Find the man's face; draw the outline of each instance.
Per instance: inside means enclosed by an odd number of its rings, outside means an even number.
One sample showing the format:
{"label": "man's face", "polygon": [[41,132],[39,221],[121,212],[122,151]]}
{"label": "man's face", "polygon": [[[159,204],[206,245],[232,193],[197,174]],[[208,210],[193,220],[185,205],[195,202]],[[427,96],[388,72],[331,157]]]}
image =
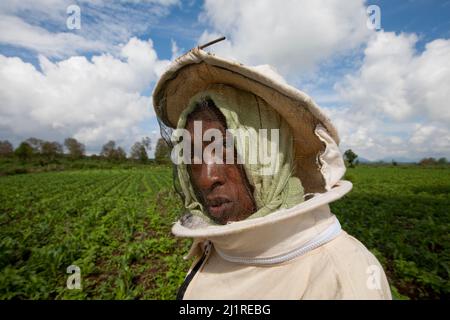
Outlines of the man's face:
{"label": "man's face", "polygon": [[[202,161],[202,164],[192,164],[188,165],[188,169],[193,186],[201,202],[209,215],[211,219],[221,224],[225,224],[230,221],[237,221],[245,219],[257,210],[253,197],[250,184],[247,179],[242,166],[235,161],[231,164],[225,164],[225,148],[224,148],[223,160],[223,164],[220,164]],[[187,120],[186,128],[193,139],[200,139],[202,141],[203,133],[209,129],[219,129],[222,133],[223,141],[225,141],[226,125],[218,118],[215,119],[200,112]],[[202,121],[202,130],[201,135],[194,136],[194,121]],[[202,154],[205,148],[210,142],[202,142]]]}

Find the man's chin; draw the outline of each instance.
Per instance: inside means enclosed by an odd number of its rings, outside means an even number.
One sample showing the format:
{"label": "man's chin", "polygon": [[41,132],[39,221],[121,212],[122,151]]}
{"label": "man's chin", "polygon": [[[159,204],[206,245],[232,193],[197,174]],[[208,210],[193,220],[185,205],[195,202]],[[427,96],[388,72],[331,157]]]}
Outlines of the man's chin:
{"label": "man's chin", "polygon": [[215,222],[218,224],[222,225],[226,225],[229,222],[233,222],[238,221],[238,220],[233,213],[224,212],[223,214],[217,216],[210,213],[209,214],[210,218]]}
{"label": "man's chin", "polygon": [[226,225],[229,220],[229,219],[228,215],[224,215],[216,216],[209,213],[209,217],[215,222],[218,224],[222,225]]}
{"label": "man's chin", "polygon": [[233,213],[234,206],[233,203],[229,202],[230,203],[226,203],[221,206],[217,207],[208,207],[208,213],[209,215],[216,223],[223,224],[223,225],[230,221],[235,215]]}

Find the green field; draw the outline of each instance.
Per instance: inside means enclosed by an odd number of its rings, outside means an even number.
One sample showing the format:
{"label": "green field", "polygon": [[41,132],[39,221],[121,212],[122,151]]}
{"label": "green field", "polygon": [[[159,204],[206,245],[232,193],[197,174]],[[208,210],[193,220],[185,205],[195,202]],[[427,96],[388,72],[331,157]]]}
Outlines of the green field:
{"label": "green field", "polygon": [[[181,257],[190,243],[186,240],[180,241],[171,237],[169,230],[179,211],[179,200],[172,190],[169,168],[151,168],[146,169],[128,170],[91,170],[30,174],[1,177],[0,204],[1,209],[0,224],[1,237],[0,250],[0,298],[52,299],[81,298],[124,299],[165,299],[172,298],[189,265]],[[81,268],[82,290],[67,290],[66,285],[66,268],[73,264]]]}
{"label": "green field", "polygon": [[[180,215],[181,203],[172,186],[171,169],[155,166],[148,166],[134,169],[98,169],[32,173],[0,177],[0,299],[81,299],[86,298],[109,299],[173,299],[190,263],[182,259],[190,244],[189,240],[176,239],[169,234],[172,223]],[[377,167],[366,166],[348,170],[346,177],[354,183],[354,190],[341,200],[332,204],[332,210],[339,218],[345,230],[359,239],[377,256],[385,268],[396,297],[423,298],[449,298],[449,246],[450,168],[423,168],[411,166]],[[66,288],[68,265],[77,265],[81,268],[82,290],[70,290]]]}
{"label": "green field", "polygon": [[443,167],[439,168],[412,166],[376,167],[367,166],[347,170],[346,179],[353,182],[354,187],[349,195],[331,205],[332,211],[339,217],[344,229],[359,239],[377,256],[384,267],[390,281],[402,295],[415,299],[423,299],[448,298],[450,292],[449,271],[450,265],[450,240],[449,236],[450,224],[450,169]]}

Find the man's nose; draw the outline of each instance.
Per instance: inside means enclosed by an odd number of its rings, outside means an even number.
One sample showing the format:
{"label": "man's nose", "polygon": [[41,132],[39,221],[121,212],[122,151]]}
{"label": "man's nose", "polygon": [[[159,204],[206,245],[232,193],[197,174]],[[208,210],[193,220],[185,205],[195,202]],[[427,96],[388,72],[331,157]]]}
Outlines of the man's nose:
{"label": "man's nose", "polygon": [[206,190],[211,191],[216,187],[224,184],[226,180],[225,169],[224,165],[215,163],[203,163],[202,168],[201,175],[199,183],[202,190]]}

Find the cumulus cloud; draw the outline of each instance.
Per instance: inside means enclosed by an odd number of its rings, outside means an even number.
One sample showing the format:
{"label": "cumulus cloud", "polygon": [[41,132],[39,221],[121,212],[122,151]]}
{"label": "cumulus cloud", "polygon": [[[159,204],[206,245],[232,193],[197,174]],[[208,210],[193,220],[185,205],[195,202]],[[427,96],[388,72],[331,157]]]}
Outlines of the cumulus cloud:
{"label": "cumulus cloud", "polygon": [[44,56],[39,56],[40,70],[16,57],[7,57],[0,55],[0,126],[0,135],[18,141],[30,136],[62,141],[65,137],[72,136],[87,144],[89,150],[98,151],[101,145],[111,138],[127,147],[146,133],[139,125],[152,117],[151,98],[141,94],[156,80],[170,61],[158,59],[151,40],[143,41],[133,37],[119,49],[119,56],[104,54],[94,56],[89,60],[83,56],[76,56],[57,62],[52,62]]}
{"label": "cumulus cloud", "polygon": [[343,98],[360,108],[364,108],[369,112],[377,112],[397,120],[406,120],[415,116],[426,117],[427,119],[450,122],[447,102],[450,98],[450,90],[447,89],[450,82],[450,40],[437,39],[427,44],[423,53],[417,53],[415,49],[417,38],[414,34],[409,35],[379,32],[369,44],[365,50],[364,62],[357,74],[348,76],[344,82],[337,85],[338,90]]}
{"label": "cumulus cloud", "polygon": [[26,48],[53,57],[61,57],[73,55],[79,52],[94,51],[100,51],[108,49],[108,45],[101,41],[93,40],[89,40],[77,34],[66,32],[57,32],[59,33],[50,32],[41,27],[32,25],[17,17],[0,14],[0,30],[3,30],[0,34],[0,43]]}
{"label": "cumulus cloud", "polygon": [[[212,51],[222,56],[236,59],[249,65],[270,64],[293,83],[327,106],[326,111],[339,128],[343,149],[352,148],[363,157],[374,159],[388,157],[417,159],[426,156],[450,156],[450,114],[446,105],[450,98],[450,39],[437,39],[426,44],[422,51],[416,51],[418,37],[414,34],[400,34],[370,31],[366,26],[366,5],[363,0],[339,1],[335,0],[301,1],[287,0],[282,3],[271,1],[206,0],[199,18],[206,28],[197,43],[204,43],[225,34],[227,40],[214,45]],[[95,153],[109,138],[127,146],[150,130],[141,128],[152,116],[150,106],[149,89],[168,62],[158,58],[151,41],[139,41],[139,36],[146,34],[175,6],[182,6],[179,0],[134,0],[117,2],[79,0],[82,17],[82,30],[68,31],[65,26],[67,16],[66,7],[74,2],[70,0],[9,0],[0,2],[0,43],[35,51],[39,56],[39,66],[34,66],[18,58],[0,56],[0,136],[15,141],[32,136],[60,140],[67,136],[74,136],[86,143]],[[184,51],[172,37],[172,59]],[[152,132],[155,142],[158,133]],[[93,55],[89,60],[83,54]]]}
{"label": "cumulus cloud", "polygon": [[[88,52],[107,52],[114,53],[118,44],[128,41],[131,37],[145,33],[158,23],[160,18],[168,15],[172,7],[181,5],[179,0],[133,0],[116,2],[99,0],[95,1],[81,0],[75,2],[70,0],[41,0],[37,1],[27,0],[20,1],[14,0],[0,1],[0,44],[23,48],[42,54],[48,57],[63,58]],[[76,4],[80,7],[81,29],[69,30],[66,23],[70,15],[67,12],[67,7]]]}
{"label": "cumulus cloud", "polygon": [[416,52],[417,35],[370,31],[366,26],[367,18],[365,1],[285,1],[281,4],[273,1],[206,0],[199,20],[208,25],[197,43],[205,43],[224,34],[228,40],[214,45],[213,52],[250,65],[270,64],[301,89],[305,90],[326,105],[326,110],[339,129],[343,149],[352,148],[365,157],[373,160],[388,157],[396,157],[402,159],[417,159],[424,156],[450,156],[449,136],[450,113],[446,105],[450,98],[450,62],[450,40],[438,39],[426,44],[423,52]]}
{"label": "cumulus cloud", "polygon": [[417,52],[416,45],[418,38],[413,34],[397,34],[389,32],[378,32],[371,38],[364,52],[363,64],[357,71],[336,84],[336,90],[349,107],[328,111],[335,118],[346,145],[356,148],[368,157],[374,159],[384,156],[397,155],[413,158],[427,156],[450,156],[450,113],[447,105],[450,100],[450,40],[438,39],[426,44],[423,52]]}
{"label": "cumulus cloud", "polygon": [[311,70],[321,62],[325,60],[348,52],[364,43],[370,33],[366,26],[367,17],[363,0],[341,1],[285,1],[281,2],[265,0],[252,1],[226,0],[206,0],[200,20],[210,25],[200,38],[198,43],[205,43],[216,37],[223,35],[227,36],[227,41],[214,45],[214,52],[249,64],[271,64],[284,74],[295,73],[300,73]]}

